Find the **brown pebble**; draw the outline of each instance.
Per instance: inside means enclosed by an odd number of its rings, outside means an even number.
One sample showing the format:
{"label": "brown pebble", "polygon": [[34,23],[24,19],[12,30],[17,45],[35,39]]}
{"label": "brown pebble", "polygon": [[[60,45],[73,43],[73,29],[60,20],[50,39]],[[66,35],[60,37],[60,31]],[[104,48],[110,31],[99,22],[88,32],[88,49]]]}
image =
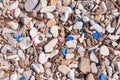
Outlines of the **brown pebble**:
{"label": "brown pebble", "polygon": [[21,58],[18,62],[20,67],[23,68],[24,68],[24,60],[22,59]]}

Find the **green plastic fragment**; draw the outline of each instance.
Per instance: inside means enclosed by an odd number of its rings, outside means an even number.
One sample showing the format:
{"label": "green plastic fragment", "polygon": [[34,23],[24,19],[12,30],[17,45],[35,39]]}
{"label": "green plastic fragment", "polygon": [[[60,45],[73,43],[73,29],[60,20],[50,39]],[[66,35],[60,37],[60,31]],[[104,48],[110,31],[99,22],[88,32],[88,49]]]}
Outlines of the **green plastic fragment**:
{"label": "green plastic fragment", "polygon": [[74,0],[71,0],[71,2],[74,2]]}
{"label": "green plastic fragment", "polygon": [[0,0],[0,2],[3,2],[3,0]]}
{"label": "green plastic fragment", "polygon": [[82,30],[80,30],[80,34],[83,34],[85,32]]}

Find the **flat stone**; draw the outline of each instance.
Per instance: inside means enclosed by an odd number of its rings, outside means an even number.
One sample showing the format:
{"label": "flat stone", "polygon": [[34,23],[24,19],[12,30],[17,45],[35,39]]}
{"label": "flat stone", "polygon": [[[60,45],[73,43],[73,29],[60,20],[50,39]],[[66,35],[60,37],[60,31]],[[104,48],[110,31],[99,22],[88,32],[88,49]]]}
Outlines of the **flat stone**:
{"label": "flat stone", "polygon": [[109,54],[109,50],[107,46],[103,45],[100,47],[100,54],[104,56],[108,56]]}
{"label": "flat stone", "polygon": [[32,45],[31,42],[31,41],[29,37],[27,37],[25,38],[21,41],[19,45],[20,45],[20,48],[24,50],[25,49],[26,49]]}
{"label": "flat stone", "polygon": [[70,40],[72,41],[67,41],[66,44],[67,47],[70,48],[76,48],[77,42],[76,40]]}
{"label": "flat stone", "polygon": [[83,22],[76,22],[74,25],[73,29],[76,29],[81,30],[83,26]]}
{"label": "flat stone", "polygon": [[112,34],[108,35],[108,38],[112,40],[116,40],[120,38],[120,36],[116,35],[110,35]]}
{"label": "flat stone", "polygon": [[85,74],[88,72],[90,72],[90,60],[87,58],[82,57],[79,65],[79,70]]}
{"label": "flat stone", "polygon": [[47,24],[48,27],[51,27],[56,25],[56,20],[54,19],[52,19],[48,21]]}
{"label": "flat stone", "polygon": [[38,2],[38,0],[28,0],[26,1],[24,6],[26,11],[28,11],[28,12],[33,10],[36,6]]}
{"label": "flat stone", "polygon": [[51,34],[52,32],[53,37],[57,37],[59,33],[58,32],[58,26],[52,26],[50,29]]}
{"label": "flat stone", "polygon": [[74,54],[70,53],[67,53],[69,54],[66,54],[66,59],[70,59],[74,58]]}
{"label": "flat stone", "polygon": [[53,47],[58,43],[58,39],[56,38],[52,39],[48,44],[46,44],[44,48],[45,52],[49,52],[53,51]]}
{"label": "flat stone", "polygon": [[68,66],[63,65],[59,65],[58,68],[59,71],[65,75],[70,71],[70,68],[66,67]]}
{"label": "flat stone", "polygon": [[95,80],[93,74],[91,73],[89,74],[88,75],[86,80]]}
{"label": "flat stone", "polygon": [[43,8],[39,11],[42,13],[54,12],[53,11],[57,8],[54,6],[48,6]]}
{"label": "flat stone", "polygon": [[101,26],[97,24],[95,24],[90,27],[91,30],[95,30],[99,32],[102,32],[103,30]]}
{"label": "flat stone", "polygon": [[93,73],[97,73],[98,71],[95,63],[91,63],[91,72]]}
{"label": "flat stone", "polygon": [[94,52],[91,52],[90,55],[90,60],[96,63],[98,63],[99,62]]}

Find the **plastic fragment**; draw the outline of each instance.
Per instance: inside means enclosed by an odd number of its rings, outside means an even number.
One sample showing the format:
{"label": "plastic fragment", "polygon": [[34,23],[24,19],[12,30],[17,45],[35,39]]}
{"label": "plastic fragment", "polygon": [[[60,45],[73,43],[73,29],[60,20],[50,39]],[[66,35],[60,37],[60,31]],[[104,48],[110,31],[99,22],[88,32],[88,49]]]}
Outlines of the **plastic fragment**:
{"label": "plastic fragment", "polygon": [[100,33],[96,31],[93,35],[93,39],[97,39],[98,40],[101,36],[101,34]]}
{"label": "plastic fragment", "polygon": [[66,54],[66,48],[62,48],[62,54],[65,58]]}
{"label": "plastic fragment", "polygon": [[105,80],[105,75],[103,74],[101,74],[99,78],[101,80]]}
{"label": "plastic fragment", "polygon": [[21,80],[26,80],[25,77],[22,76],[20,79]]}
{"label": "plastic fragment", "polygon": [[17,35],[19,36],[16,36],[16,41],[21,41],[22,40],[22,36],[21,35]]}
{"label": "plastic fragment", "polygon": [[66,40],[69,41],[74,40],[73,36],[67,36]]}

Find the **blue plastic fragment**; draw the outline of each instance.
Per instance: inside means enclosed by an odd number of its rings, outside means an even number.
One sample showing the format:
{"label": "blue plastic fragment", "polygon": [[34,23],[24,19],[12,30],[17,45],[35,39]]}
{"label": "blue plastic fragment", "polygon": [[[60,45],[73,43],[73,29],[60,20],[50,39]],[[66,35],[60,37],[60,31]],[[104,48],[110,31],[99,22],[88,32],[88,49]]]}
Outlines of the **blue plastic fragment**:
{"label": "blue plastic fragment", "polygon": [[73,21],[78,22],[80,21],[80,18],[74,18],[76,19]]}
{"label": "blue plastic fragment", "polygon": [[65,58],[66,54],[66,48],[62,48],[62,54]]}
{"label": "blue plastic fragment", "polygon": [[97,39],[98,40],[101,36],[101,35],[97,30],[93,35],[93,39]]}
{"label": "blue plastic fragment", "polygon": [[16,41],[21,41],[22,40],[22,36],[21,35],[17,35],[19,36],[16,36]]}
{"label": "blue plastic fragment", "polygon": [[22,76],[20,79],[21,80],[26,80],[25,77]]}
{"label": "blue plastic fragment", "polygon": [[69,41],[74,40],[73,36],[67,36],[66,40]]}
{"label": "blue plastic fragment", "polygon": [[101,80],[105,80],[105,75],[103,74],[101,74],[99,78]]}
{"label": "blue plastic fragment", "polygon": [[72,10],[73,8],[73,6],[71,2],[69,5],[69,6]]}

